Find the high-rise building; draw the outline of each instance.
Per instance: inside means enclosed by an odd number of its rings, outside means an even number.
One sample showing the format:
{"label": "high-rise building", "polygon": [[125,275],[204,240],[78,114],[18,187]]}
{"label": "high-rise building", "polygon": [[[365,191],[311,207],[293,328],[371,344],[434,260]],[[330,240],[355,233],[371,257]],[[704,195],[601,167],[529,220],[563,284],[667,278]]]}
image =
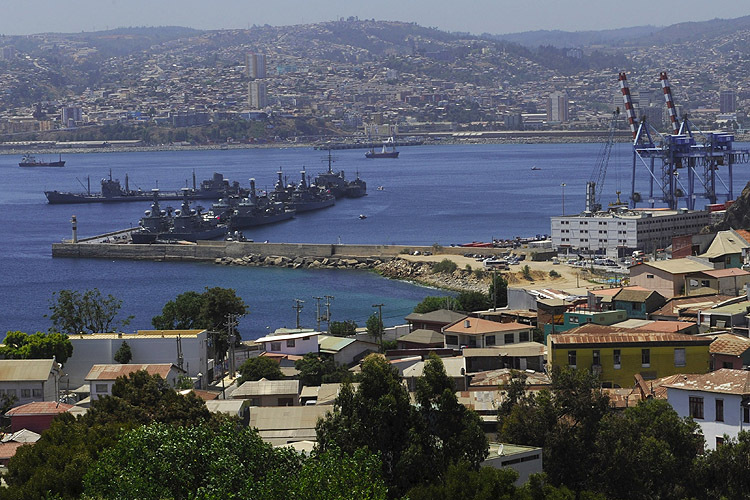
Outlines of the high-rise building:
{"label": "high-rise building", "polygon": [[250,78],[257,79],[266,78],[266,54],[248,53],[246,56],[246,68],[247,74]]}
{"label": "high-rise building", "polygon": [[720,93],[720,113],[731,113],[736,112],[736,94],[734,90],[722,90]]}
{"label": "high-rise building", "polygon": [[248,87],[249,99],[249,104],[252,109],[259,109],[264,108],[267,104],[267,88],[265,82],[254,80],[249,83]]}
{"label": "high-rise building", "polygon": [[564,92],[554,92],[547,98],[547,122],[554,122],[565,123],[569,121],[568,100],[568,95]]}
{"label": "high-rise building", "polygon": [[61,108],[61,123],[63,127],[75,127],[77,123],[82,122],[82,108],[79,106],[65,106]]}

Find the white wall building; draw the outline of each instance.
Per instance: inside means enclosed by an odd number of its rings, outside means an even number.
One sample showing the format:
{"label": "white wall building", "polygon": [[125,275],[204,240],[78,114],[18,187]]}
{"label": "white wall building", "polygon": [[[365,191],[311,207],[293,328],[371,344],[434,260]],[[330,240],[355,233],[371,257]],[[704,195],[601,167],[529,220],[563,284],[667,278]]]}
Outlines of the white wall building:
{"label": "white wall building", "polygon": [[620,248],[625,251],[638,249],[650,252],[657,248],[664,248],[670,245],[674,236],[697,234],[704,227],[709,224],[709,213],[705,211],[689,211],[685,208],[676,211],[659,209],[629,209],[625,208],[614,211],[551,217],[551,236],[553,245],[558,248],[593,252],[600,251],[614,256]]}
{"label": "white wall building", "polygon": [[86,381],[90,384],[90,394],[91,402],[102,397],[112,395],[112,388],[117,378],[126,376],[138,371],[144,370],[150,375],[158,375],[167,382],[172,387],[176,387],[180,376],[186,373],[171,363],[164,364],[100,364],[94,365],[86,377]]}
{"label": "white wall building", "polygon": [[713,450],[724,441],[724,435],[735,438],[740,430],[750,430],[750,405],[742,403],[750,396],[750,372],[744,370],[720,369],[710,373],[698,375],[685,375],[667,386],[667,400],[681,417],[691,416],[700,426],[706,441],[706,447]]}
{"label": "white wall building", "polygon": [[156,364],[171,363],[179,366],[179,350],[182,354],[182,367],[190,377],[198,378],[200,373],[202,389],[209,380],[214,368],[213,359],[209,357],[208,334],[207,330],[141,330],[134,334],[110,333],[68,335],[73,347],[73,354],[63,366],[63,372],[68,375],[63,380],[64,388],[74,389],[84,384],[86,377],[94,364],[115,364],[114,355],[126,341],[132,352],[131,364]]}
{"label": "white wall building", "polygon": [[263,345],[263,350],[268,353],[276,354],[299,355],[301,356],[309,352],[318,352],[318,337],[321,332],[309,331],[305,331],[299,332],[295,331],[294,333],[285,333],[266,336],[255,340],[255,342]]}
{"label": "white wall building", "polygon": [[17,406],[33,402],[52,401],[57,401],[59,373],[59,364],[52,359],[22,359],[18,360],[0,360],[0,394],[17,398],[13,406]]}

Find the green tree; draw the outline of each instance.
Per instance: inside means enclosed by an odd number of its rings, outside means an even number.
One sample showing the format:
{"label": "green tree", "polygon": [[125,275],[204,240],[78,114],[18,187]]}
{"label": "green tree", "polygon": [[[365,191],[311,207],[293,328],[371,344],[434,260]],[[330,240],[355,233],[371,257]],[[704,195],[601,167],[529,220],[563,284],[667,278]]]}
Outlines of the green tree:
{"label": "green tree", "polygon": [[347,337],[355,334],[358,327],[357,323],[352,320],[348,320],[341,322],[335,321],[331,322],[330,331],[329,333],[334,336],[343,337]]}
{"label": "green tree", "polygon": [[[162,314],[152,318],[152,325],[158,330],[187,329],[207,329],[210,333],[210,338],[217,358],[222,359],[229,346],[229,332],[227,324],[229,314],[243,316],[248,312],[247,306],[241,298],[237,296],[234,289],[214,287],[208,288],[201,294],[190,291],[179,295],[174,301],[170,301],[163,307]],[[234,332],[239,340],[240,334],[235,327]]]}
{"label": "green tree", "polygon": [[750,463],[750,432],[740,430],[736,439],[725,436],[724,443],[712,451],[708,451],[698,462],[698,476],[695,481],[701,486],[700,491],[705,491],[705,498],[744,499],[750,490],[750,476],[747,471]]}
{"label": "green tree", "polygon": [[610,412],[609,398],[600,391],[598,379],[587,371],[555,368],[552,372],[552,390],[543,390],[533,395],[524,396],[507,414],[500,414],[500,439],[505,442],[543,447],[545,471],[551,483],[557,485],[565,485],[580,492],[588,482],[590,471],[594,469],[594,454],[591,449],[591,443],[595,442],[601,419]]}
{"label": "green tree", "polygon": [[264,356],[258,356],[246,360],[238,369],[240,376],[238,386],[247,381],[256,381],[262,378],[269,380],[276,380],[283,379],[284,375],[281,370],[278,362],[271,358]]}
{"label": "green tree", "polygon": [[507,293],[508,283],[504,276],[497,274],[493,274],[493,279],[489,289],[489,300],[493,306],[500,307],[506,307],[508,302]]}
{"label": "green tree", "polygon": [[450,466],[447,470],[444,478],[428,484],[418,486],[410,490],[406,496],[411,500],[516,500],[521,498],[515,484],[518,474],[515,470],[508,468],[497,469],[490,467],[486,467],[476,470],[465,463]]}
{"label": "green tree", "polygon": [[351,374],[346,367],[336,364],[331,356],[322,355],[318,353],[311,352],[304,355],[302,359],[295,361],[295,367],[300,373],[300,380],[303,386],[317,386],[323,383],[333,383],[347,381],[351,381]]}
{"label": "green tree", "polygon": [[45,333],[39,332],[29,335],[23,332],[17,331],[8,331],[0,349],[0,354],[7,359],[50,359],[54,357],[57,362],[61,363],[65,363],[72,354],[73,350],[72,344],[67,335],[59,333]]}
{"label": "green tree", "polygon": [[129,316],[123,319],[117,318],[123,302],[111,295],[103,296],[97,288],[82,293],[74,290],[64,290],[54,293],[49,308],[52,313],[48,316],[52,322],[52,331],[67,333],[106,333],[118,330],[128,325],[134,316]]}
{"label": "green tree", "polygon": [[124,364],[129,363],[132,359],[132,351],[129,345],[126,341],[123,341],[121,345],[115,353],[114,355],[114,359],[117,363]]}
{"label": "green tree", "polygon": [[466,291],[459,293],[456,299],[459,305],[459,309],[463,311],[469,312],[481,310],[486,310],[491,307],[491,303],[487,294],[477,291]]}
{"label": "green tree", "polygon": [[[637,406],[626,409],[622,414],[610,413],[603,418],[595,443],[592,469],[588,471],[590,480],[589,488],[595,488],[611,499],[681,499],[691,497],[696,490],[693,481],[695,475],[690,473],[699,451],[703,449],[704,441],[697,423],[688,418],[681,419],[666,400],[650,399],[640,402]],[[632,477],[640,478],[634,484]]]}
{"label": "green tree", "polygon": [[445,296],[426,296],[414,309],[412,312],[422,314],[442,309],[451,309],[450,306],[454,298]]}
{"label": "green tree", "polygon": [[367,333],[371,336],[378,339],[382,348],[382,339],[384,332],[384,326],[380,318],[377,314],[373,313],[367,320],[366,325]]}
{"label": "green tree", "polygon": [[522,274],[525,280],[533,281],[533,278],[531,274],[531,270],[529,266],[528,265],[524,265],[522,269]]}

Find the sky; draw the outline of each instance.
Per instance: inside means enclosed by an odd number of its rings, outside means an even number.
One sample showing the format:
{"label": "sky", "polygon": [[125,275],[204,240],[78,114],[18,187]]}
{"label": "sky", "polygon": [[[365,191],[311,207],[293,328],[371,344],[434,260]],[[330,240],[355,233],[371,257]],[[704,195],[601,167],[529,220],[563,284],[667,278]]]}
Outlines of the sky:
{"label": "sky", "polygon": [[750,15],[750,3],[745,0],[682,0],[678,3],[647,0],[448,0],[216,0],[0,0],[0,34],[13,35],[49,32],[67,32],[93,31],[132,26],[182,26],[203,29],[247,28],[267,24],[277,26],[314,23],[352,16],[368,19],[414,22],[422,26],[460,32],[502,34],[544,29],[571,31],[596,30],[647,25],[664,26],[687,21],[700,21],[718,18],[733,18]]}

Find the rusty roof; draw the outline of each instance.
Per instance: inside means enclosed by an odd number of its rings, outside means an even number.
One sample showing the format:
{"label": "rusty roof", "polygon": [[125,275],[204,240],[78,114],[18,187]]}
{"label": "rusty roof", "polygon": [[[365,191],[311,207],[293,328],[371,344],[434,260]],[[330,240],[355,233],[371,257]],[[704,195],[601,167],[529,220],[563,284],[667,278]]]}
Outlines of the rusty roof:
{"label": "rusty roof", "polygon": [[750,340],[749,338],[731,334],[721,334],[716,336],[714,341],[710,344],[709,352],[713,354],[721,354],[737,356],[743,355],[750,347]]}
{"label": "rusty roof", "polygon": [[162,364],[94,364],[84,380],[88,381],[103,380],[115,380],[119,377],[126,376],[137,371],[144,370],[150,375],[158,375],[166,379],[170,371],[174,368],[182,372],[178,367],[170,363]]}
{"label": "rusty roof", "polygon": [[15,407],[6,412],[6,416],[18,416],[41,415],[51,415],[66,412],[71,409],[73,405],[51,401],[45,402],[34,402]]}
{"label": "rusty roof", "polygon": [[[471,387],[482,386],[503,386],[509,384],[516,370],[504,368],[501,369],[479,372],[473,375],[471,379]],[[546,386],[551,385],[551,381],[548,375],[542,372],[526,371],[522,372],[526,377],[526,386]]]}
{"label": "rusty roof", "polygon": [[528,330],[534,327],[516,322],[502,323],[476,318],[465,318],[445,327],[443,331],[447,333],[456,333],[468,335],[478,335],[491,333],[508,332],[522,330]]}
{"label": "rusty roof", "polygon": [[648,324],[634,328],[633,331],[653,332],[670,333],[678,333],[696,327],[696,323],[681,321],[653,321]]}
{"label": "rusty roof", "polygon": [[704,374],[677,377],[675,381],[664,386],[668,388],[709,392],[715,393],[734,394],[743,395],[750,394],[750,372],[743,370],[727,369],[723,368],[718,370]]}
{"label": "rusty roof", "polygon": [[678,316],[682,313],[695,311],[696,315],[698,310],[702,310],[735,297],[727,295],[710,294],[709,295],[682,297],[676,297],[667,301],[664,306],[650,314],[654,316],[666,316],[664,315]]}
{"label": "rusty roof", "polygon": [[712,342],[712,338],[701,337],[677,333],[653,333],[641,332],[635,333],[629,332],[592,334],[582,333],[573,333],[551,334],[549,337],[554,345],[587,345],[610,344],[672,344],[676,343],[683,344],[708,345]]}
{"label": "rusty roof", "polygon": [[13,381],[44,381],[48,380],[53,369],[54,359],[21,359],[19,360],[0,360],[0,381],[6,382]]}
{"label": "rusty roof", "polygon": [[739,268],[726,268],[724,269],[717,269],[710,271],[704,271],[701,273],[715,278],[729,277],[736,276],[743,276],[750,275],[750,272]]}

